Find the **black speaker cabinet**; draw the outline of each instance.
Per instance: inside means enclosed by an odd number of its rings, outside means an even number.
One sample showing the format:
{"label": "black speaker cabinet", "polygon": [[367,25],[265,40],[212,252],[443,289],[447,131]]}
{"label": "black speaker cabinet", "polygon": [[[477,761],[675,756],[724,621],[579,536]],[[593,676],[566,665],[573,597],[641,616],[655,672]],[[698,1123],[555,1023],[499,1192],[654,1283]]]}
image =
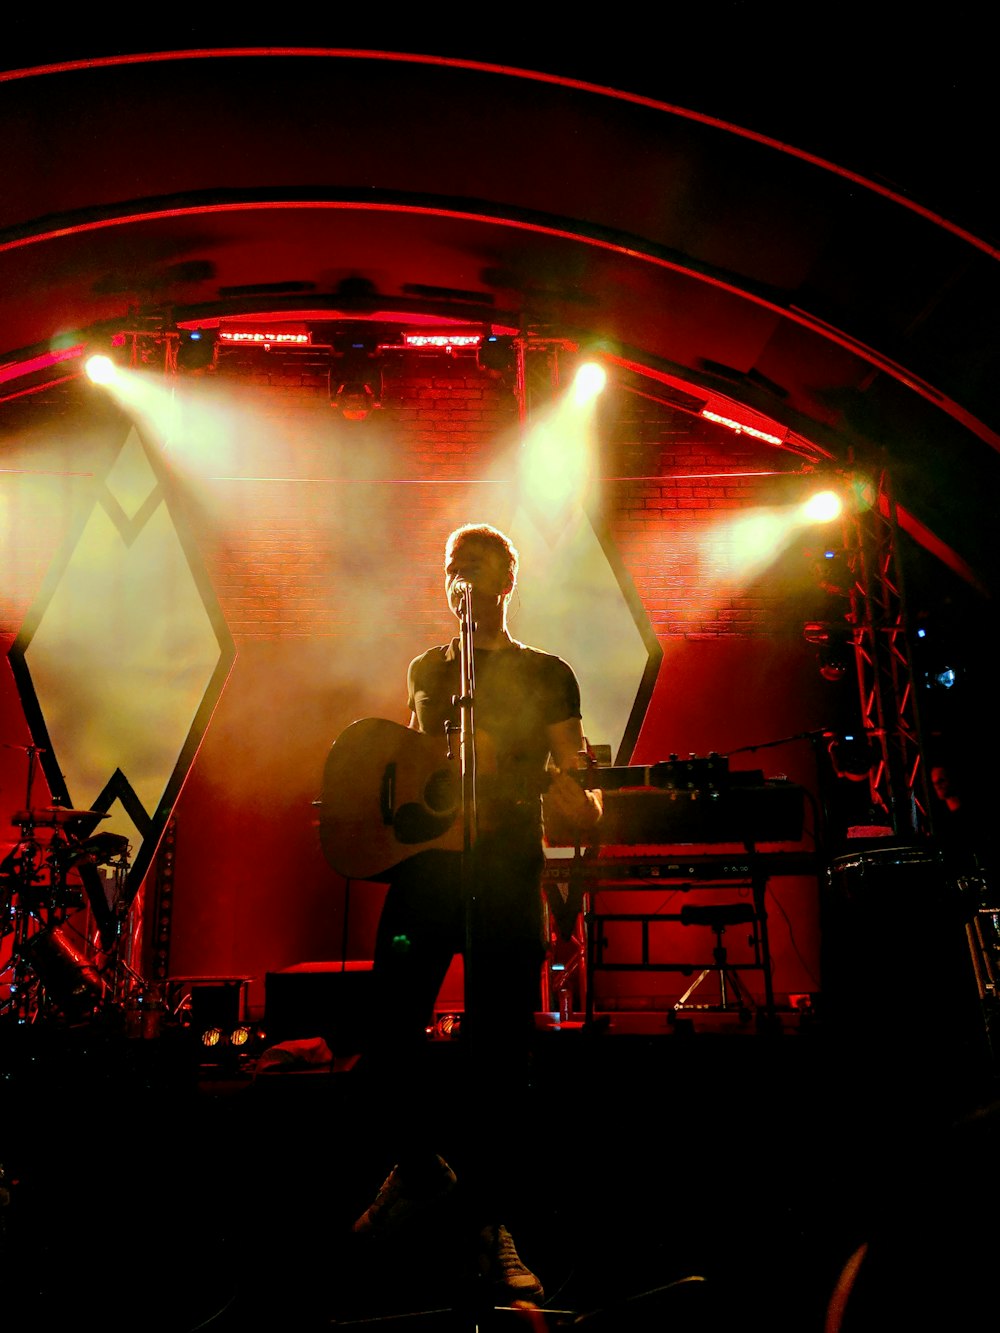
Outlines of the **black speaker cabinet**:
{"label": "black speaker cabinet", "polygon": [[326,1041],[335,1055],[351,1055],[364,1048],[372,1006],[373,979],[370,961],[349,960],[345,962],[304,962],[265,975],[265,1005],[264,1024],[269,1044],[320,1037]]}

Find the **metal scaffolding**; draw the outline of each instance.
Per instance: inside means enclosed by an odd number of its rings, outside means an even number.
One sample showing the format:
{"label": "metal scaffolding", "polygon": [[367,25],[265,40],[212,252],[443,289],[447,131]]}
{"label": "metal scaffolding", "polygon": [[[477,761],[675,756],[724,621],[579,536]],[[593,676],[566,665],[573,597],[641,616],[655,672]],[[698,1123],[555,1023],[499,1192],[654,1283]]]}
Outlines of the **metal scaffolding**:
{"label": "metal scaffolding", "polygon": [[920,725],[912,665],[912,653],[901,572],[897,562],[897,515],[885,470],[874,476],[855,474],[849,479],[856,501],[845,518],[845,542],[852,581],[850,592],[850,619],[863,727],[876,757],[869,776],[872,806],[884,813],[897,838],[920,839],[933,833],[927,774],[923,756]]}

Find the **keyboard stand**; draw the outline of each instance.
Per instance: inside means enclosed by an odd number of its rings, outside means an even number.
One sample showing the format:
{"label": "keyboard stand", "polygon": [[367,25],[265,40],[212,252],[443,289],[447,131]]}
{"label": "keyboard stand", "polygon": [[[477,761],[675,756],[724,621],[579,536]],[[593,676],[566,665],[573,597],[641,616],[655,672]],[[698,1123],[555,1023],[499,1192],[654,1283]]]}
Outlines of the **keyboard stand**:
{"label": "keyboard stand", "polygon": [[[582,903],[585,974],[584,1027],[594,1026],[594,976],[597,971],[700,971],[697,979],[676,1004],[673,1013],[691,1010],[731,1011],[734,997],[741,1012],[755,1010],[759,1026],[775,1024],[776,1017],[765,895],[770,870],[750,852],[717,859],[727,869],[724,877],[707,878],[686,866],[682,854],[601,859],[584,853],[559,863],[558,878],[568,885],[568,893]],[[616,890],[640,891],[654,889],[660,892],[671,885],[679,889],[750,890],[752,903],[723,903],[716,907],[686,907],[679,913],[616,913],[595,909],[596,894]],[[686,925],[709,925],[717,934],[712,959],[702,964],[655,962],[651,958],[650,927],[653,922],[673,920]],[[605,923],[630,921],[640,926],[640,955],[637,961],[611,962],[606,959]],[[726,926],[744,922],[750,924],[753,962],[732,963],[720,937]],[[688,1002],[698,986],[713,972],[719,976],[720,1003],[700,1006]],[[739,975],[742,971],[760,971],[765,1002],[756,1007]]]}

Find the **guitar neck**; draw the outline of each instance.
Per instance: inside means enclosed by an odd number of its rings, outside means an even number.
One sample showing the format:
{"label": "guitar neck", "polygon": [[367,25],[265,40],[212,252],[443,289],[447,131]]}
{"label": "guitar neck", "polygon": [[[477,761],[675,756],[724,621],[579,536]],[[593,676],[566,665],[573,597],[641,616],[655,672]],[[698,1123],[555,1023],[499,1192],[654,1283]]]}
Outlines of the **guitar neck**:
{"label": "guitar neck", "polygon": [[[572,775],[584,786],[612,791],[630,788],[649,788],[685,791],[709,791],[727,787],[737,776],[730,773],[727,759],[716,754],[705,758],[691,757],[682,761],[675,757],[649,765],[599,766],[573,770]],[[762,774],[739,774],[739,780],[762,779]]]}
{"label": "guitar neck", "polygon": [[570,774],[585,788],[613,791],[629,788],[649,787],[654,785],[651,779],[651,766],[603,766],[569,770]]}

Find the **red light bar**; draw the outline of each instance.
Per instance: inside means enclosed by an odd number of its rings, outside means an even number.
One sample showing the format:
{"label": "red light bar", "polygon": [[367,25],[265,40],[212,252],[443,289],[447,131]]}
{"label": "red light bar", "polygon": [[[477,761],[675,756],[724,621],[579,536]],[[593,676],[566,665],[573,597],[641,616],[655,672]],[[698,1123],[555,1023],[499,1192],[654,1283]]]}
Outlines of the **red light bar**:
{"label": "red light bar", "polygon": [[402,338],[404,347],[425,348],[474,348],[480,346],[483,340],[483,334],[445,334],[403,333]]}
{"label": "red light bar", "polygon": [[231,345],[260,346],[267,347],[272,345],[283,346],[303,346],[311,344],[312,336],[310,331],[302,328],[270,329],[266,326],[248,326],[220,328],[218,336],[220,343]]}
{"label": "red light bar", "polygon": [[722,415],[704,407],[699,414],[704,418],[727,427],[737,433],[743,433],[771,444],[778,445],[783,444],[783,438],[758,428],[746,421],[739,421],[731,417]]}

